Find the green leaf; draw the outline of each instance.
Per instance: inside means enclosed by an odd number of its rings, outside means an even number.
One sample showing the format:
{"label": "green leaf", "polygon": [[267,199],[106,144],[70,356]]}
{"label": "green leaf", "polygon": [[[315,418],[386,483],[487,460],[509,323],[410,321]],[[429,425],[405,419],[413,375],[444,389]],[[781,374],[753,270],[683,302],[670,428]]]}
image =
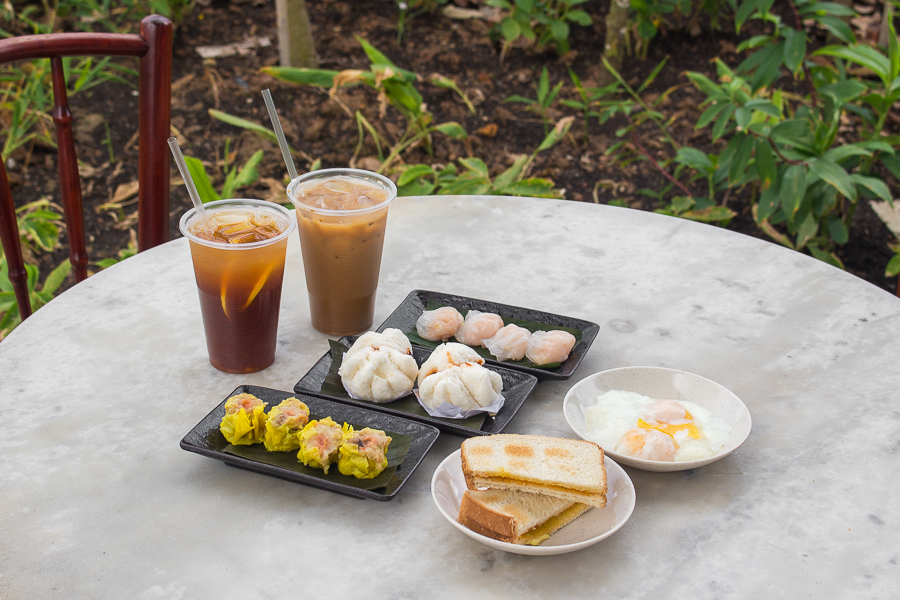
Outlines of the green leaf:
{"label": "green leaf", "polygon": [[819,226],[817,219],[810,213],[808,213],[798,229],[795,245],[797,250],[801,250],[818,232]]}
{"label": "green leaf", "polygon": [[771,146],[767,140],[761,138],[756,141],[755,163],[758,177],[763,191],[770,189],[775,181],[777,177],[778,172],[774,154]]}
{"label": "green leaf", "polygon": [[880,159],[882,163],[895,178],[900,179],[900,157],[896,156],[881,156]]}
{"label": "green leaf", "polygon": [[198,193],[202,202],[205,203],[220,199],[209,178],[201,161],[193,157],[185,156],[185,161]]}
{"label": "green leaf", "polygon": [[690,147],[683,147],[678,149],[675,160],[681,164],[700,171],[708,171],[712,169],[712,163],[707,155],[698,149]]}
{"label": "green leaf", "polygon": [[786,120],[773,127],[770,133],[770,137],[779,141],[790,144],[800,139],[808,137],[811,132],[809,122],[804,119],[799,119],[795,118]]}
{"label": "green leaf", "polygon": [[447,122],[435,126],[434,129],[454,139],[463,140],[467,139],[468,135],[466,131],[459,123],[453,122]]}
{"label": "green leaf", "polygon": [[852,46],[827,46],[816,51],[813,55],[825,55],[844,59],[866,67],[870,69],[878,75],[887,86],[890,81],[891,67],[889,59],[885,55],[870,47],[857,44]]}
{"label": "green leaf", "polygon": [[826,29],[841,41],[847,44],[854,44],[856,40],[852,30],[846,22],[838,18],[830,16],[823,16],[816,19],[819,24]]}
{"label": "green leaf", "polygon": [[832,161],[837,163],[851,156],[871,156],[872,152],[858,145],[852,144],[846,144],[848,145],[838,146],[827,151],[822,157]]}
{"label": "green leaf", "polygon": [[856,188],[850,178],[849,174],[844,169],[834,162],[825,158],[810,160],[808,164],[810,172],[829,184],[846,197],[855,200],[857,196]]}
{"label": "green leaf", "polygon": [[726,109],[720,114],[714,125],[712,130],[713,142],[723,135],[730,120],[734,113],[734,105],[728,105]]}
{"label": "green leaf", "polygon": [[263,150],[259,150],[254,153],[240,169],[236,177],[229,178],[222,190],[221,197],[226,198],[233,198],[235,191],[253,184],[259,179],[259,174],[258,167],[264,155]]}
{"label": "green leaf", "polygon": [[398,187],[401,186],[406,186],[415,180],[425,176],[429,176],[433,174],[433,170],[431,166],[426,164],[420,164],[411,166],[404,170],[397,182]]}
{"label": "green leaf", "polygon": [[570,10],[567,16],[567,19],[580,25],[584,26],[588,26],[592,24],[592,20],[589,14],[583,10],[580,9]]}
{"label": "green leaf", "polygon": [[790,165],[783,175],[780,190],[781,201],[784,212],[790,219],[797,212],[802,202],[806,192],[806,167],[803,165]]}
{"label": "green leaf", "polygon": [[48,275],[42,287],[42,291],[49,294],[55,293],[71,270],[71,265],[69,259],[66,259]]}
{"label": "green leaf", "polygon": [[835,99],[837,104],[843,104],[855,98],[868,89],[864,83],[854,80],[844,80],[823,86],[817,90],[821,94],[826,94],[831,96]]}
{"label": "green leaf", "polygon": [[712,206],[704,209],[688,211],[678,215],[683,218],[696,221],[705,222],[715,222],[729,220],[737,215],[734,211],[726,207],[720,206]]}
{"label": "green leaf", "polygon": [[887,265],[885,271],[885,277],[892,277],[897,276],[900,272],[900,254],[895,254],[890,260]]}
{"label": "green leaf", "polygon": [[209,109],[208,113],[211,117],[229,124],[249,130],[274,143],[278,143],[276,135],[273,130],[267,128],[257,123],[214,109]]}
{"label": "green leaf", "polygon": [[568,132],[575,118],[570,116],[559,120],[555,126],[543,140],[535,152],[540,152],[549,149],[561,140]]}
{"label": "green leaf", "polygon": [[566,40],[569,35],[569,27],[568,23],[562,20],[553,20],[550,24],[550,30],[552,35],[555,40],[560,41]]}
{"label": "green leaf", "polygon": [[728,178],[730,182],[736,182],[743,176],[749,162],[755,143],[754,138],[749,135],[738,134],[734,137],[736,138],[740,135],[740,142],[735,151],[730,164],[728,172]]}
{"label": "green leaf", "polygon": [[512,166],[496,177],[495,176],[494,183],[495,187],[499,189],[507,187],[511,185],[522,176],[525,166],[528,162],[529,157],[526,155],[522,155],[516,158]]}
{"label": "green leaf", "polygon": [[848,228],[842,220],[834,215],[829,215],[827,223],[827,226],[832,239],[838,244],[842,245],[848,242],[849,236]]}
{"label": "green leaf", "polygon": [[505,103],[510,102],[514,102],[530,104],[535,104],[537,100],[528,98],[518,95],[513,95],[506,98],[503,102]]}
{"label": "green leaf", "polygon": [[272,66],[261,69],[262,72],[270,75],[282,81],[298,84],[316,86],[327,88],[331,88],[334,84],[334,77],[340,72],[333,70],[311,69],[305,68]]}
{"label": "green leaf", "polygon": [[779,191],[777,185],[772,184],[769,188],[764,190],[760,195],[757,206],[756,219],[760,223],[772,216],[780,206],[780,200]]}
{"label": "green leaf", "polygon": [[821,249],[816,244],[810,244],[808,248],[813,256],[819,260],[843,270],[844,266],[838,257],[831,253]]}
{"label": "green leaf", "polygon": [[485,178],[489,178],[489,171],[487,166],[484,161],[478,158],[473,157],[471,158],[463,158],[458,161],[469,170],[477,173]]}
{"label": "green leaf", "polygon": [[547,96],[549,92],[549,76],[548,71],[546,67],[544,67],[541,73],[537,87],[537,98],[539,102],[542,102]]}
{"label": "green leaf", "polygon": [[716,102],[709,106],[704,112],[698,120],[694,130],[701,129],[705,127],[717,117],[726,107],[730,105],[728,102]]}
{"label": "green leaf", "polygon": [[398,185],[398,196],[418,196],[431,195],[437,186],[435,184],[424,179],[417,179],[406,185]]}
{"label": "green leaf", "polygon": [[786,66],[791,73],[795,73],[799,70],[806,52],[806,32],[786,27],[782,30],[785,38],[785,42],[783,59]]}
{"label": "green leaf", "polygon": [[498,191],[506,195],[551,198],[561,198],[561,195],[554,188],[554,184],[551,180],[539,178],[530,178],[502,188],[497,188]]}
{"label": "green leaf", "polygon": [[745,103],[743,108],[751,109],[755,111],[759,111],[774,117],[779,118],[781,117],[781,111],[770,101],[763,99],[755,98]]}
{"label": "green leaf", "polygon": [[848,177],[854,183],[867,189],[886,202],[893,206],[893,199],[890,191],[887,185],[880,179],[876,177],[865,176],[860,174],[854,173]]}
{"label": "green leaf", "polygon": [[507,15],[502,21],[500,25],[500,31],[504,38],[508,42],[512,42],[518,38],[521,32],[519,24],[514,19]]}
{"label": "green leaf", "polygon": [[696,72],[687,72],[687,76],[692,83],[701,91],[711,97],[716,96],[720,96],[727,97],[720,86],[715,83],[704,75]]}

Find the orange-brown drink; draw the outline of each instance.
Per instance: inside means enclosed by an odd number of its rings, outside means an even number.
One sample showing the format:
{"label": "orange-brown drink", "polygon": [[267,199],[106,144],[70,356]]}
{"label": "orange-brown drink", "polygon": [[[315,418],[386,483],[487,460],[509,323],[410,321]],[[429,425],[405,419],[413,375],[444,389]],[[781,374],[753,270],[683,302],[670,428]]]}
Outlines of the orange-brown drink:
{"label": "orange-brown drink", "polygon": [[353,169],[329,169],[308,173],[293,180],[287,190],[289,200],[295,204],[309,299],[312,324],[318,330],[329,335],[352,335],[368,330],[373,322],[376,290],[379,276],[388,206],[396,197],[396,188],[392,181],[376,173]]}
{"label": "orange-brown drink", "polygon": [[213,202],[204,205],[209,218],[211,230],[207,230],[195,209],[188,211],[180,220],[180,230],[189,240],[198,289],[210,363],[219,370],[231,373],[248,373],[265,369],[274,361],[284,267],[288,236],[294,226],[288,210],[274,203],[255,200],[238,199]]}

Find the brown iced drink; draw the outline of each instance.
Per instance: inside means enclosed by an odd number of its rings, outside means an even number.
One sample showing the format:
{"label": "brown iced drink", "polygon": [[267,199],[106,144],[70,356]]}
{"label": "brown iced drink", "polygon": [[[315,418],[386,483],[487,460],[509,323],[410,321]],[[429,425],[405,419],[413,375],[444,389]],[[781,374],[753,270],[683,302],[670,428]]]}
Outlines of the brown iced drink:
{"label": "brown iced drink", "polygon": [[320,331],[332,335],[353,335],[367,330],[372,326],[388,207],[396,196],[396,189],[390,180],[371,172],[349,169],[330,169],[309,173],[294,180],[288,190],[289,199],[295,204],[313,326]]}
{"label": "brown iced drink", "polygon": [[287,210],[275,204],[251,200],[227,200],[206,205],[212,230],[207,230],[194,211],[189,211],[181,220],[181,231],[189,238],[210,362],[217,369],[231,373],[247,373],[262,370],[274,362],[282,285],[288,234],[293,227]]}

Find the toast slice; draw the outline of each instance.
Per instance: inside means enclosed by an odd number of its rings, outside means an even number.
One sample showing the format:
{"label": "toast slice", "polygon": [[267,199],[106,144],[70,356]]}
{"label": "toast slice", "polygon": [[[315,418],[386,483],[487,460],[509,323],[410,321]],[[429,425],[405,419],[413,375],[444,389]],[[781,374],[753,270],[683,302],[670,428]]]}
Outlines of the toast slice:
{"label": "toast slice", "polygon": [[460,507],[459,522],[477,533],[508,543],[533,545],[538,544],[591,508],[585,504],[570,502],[549,496],[518,491],[496,490],[465,491]]}
{"label": "toast slice", "polygon": [[594,442],[528,435],[502,434],[498,435],[470,438],[464,441],[461,448],[462,467],[468,489],[473,490],[484,488],[514,490],[543,494],[571,502],[582,503],[601,508],[606,505],[607,484],[603,450]]}

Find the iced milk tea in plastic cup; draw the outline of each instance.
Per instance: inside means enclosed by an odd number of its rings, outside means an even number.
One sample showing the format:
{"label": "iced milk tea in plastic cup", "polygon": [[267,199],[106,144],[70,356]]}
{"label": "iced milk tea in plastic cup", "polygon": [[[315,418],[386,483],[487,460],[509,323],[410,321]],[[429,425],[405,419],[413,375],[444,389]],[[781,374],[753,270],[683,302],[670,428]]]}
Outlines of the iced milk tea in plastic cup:
{"label": "iced milk tea in plastic cup", "polygon": [[386,177],[369,171],[354,169],[326,169],[307,173],[293,180],[287,189],[288,198],[295,206],[310,305],[311,321],[316,329],[329,335],[354,335],[368,330],[373,323],[376,293],[380,269],[388,208],[397,195],[396,185]]}
{"label": "iced milk tea in plastic cup", "polygon": [[206,232],[194,208],[182,217],[179,225],[182,233],[189,240],[201,307],[210,363],[219,370],[230,373],[248,373],[266,369],[274,360],[284,268],[288,237],[294,227],[288,209],[270,202],[248,199],[233,199],[211,202],[204,205],[213,227],[213,233]]}

